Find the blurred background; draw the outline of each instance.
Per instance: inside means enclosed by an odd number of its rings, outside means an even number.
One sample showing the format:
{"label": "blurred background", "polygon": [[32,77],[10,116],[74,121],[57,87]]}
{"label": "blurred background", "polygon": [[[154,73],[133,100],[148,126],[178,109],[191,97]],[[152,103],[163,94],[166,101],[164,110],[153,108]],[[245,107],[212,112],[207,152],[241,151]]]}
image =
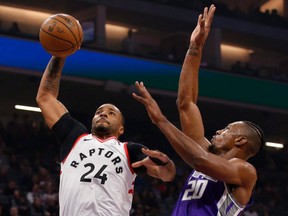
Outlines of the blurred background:
{"label": "blurred background", "polygon": [[136,180],[135,193],[131,215],[170,215],[186,177],[191,170],[177,155],[160,132],[150,121],[143,106],[132,99],[133,85],[136,80],[144,81],[168,118],[179,128],[179,121],[176,101],[178,82],[181,66],[189,44],[190,35],[196,24],[198,16],[203,10],[205,6],[216,5],[216,12],[211,31],[205,46],[201,67],[200,78],[199,106],[202,113],[207,138],[211,138],[216,130],[224,128],[230,122],[240,120],[251,120],[263,128],[267,142],[262,152],[250,161],[256,166],[259,177],[255,190],[254,205],[242,214],[246,216],[288,215],[286,206],[288,199],[288,127],[288,0],[220,0],[216,1],[170,0],[43,0],[0,0],[0,151],[0,215],[14,215],[18,211],[20,215],[58,215],[59,146],[52,137],[43,120],[41,113],[15,109],[16,105],[37,107],[35,99],[41,76],[51,56],[40,46],[38,35],[39,29],[44,20],[53,14],[62,13],[70,14],[79,20],[84,32],[84,41],[81,49],[67,59],[62,79],[59,98],[66,106],[72,115],[90,128],[91,120],[97,107],[106,102],[114,103],[121,109],[126,119],[126,132],[119,140],[139,142],[151,148],[162,150],[175,160],[177,165],[177,177],[173,183],[164,183],[146,176],[138,176]]}

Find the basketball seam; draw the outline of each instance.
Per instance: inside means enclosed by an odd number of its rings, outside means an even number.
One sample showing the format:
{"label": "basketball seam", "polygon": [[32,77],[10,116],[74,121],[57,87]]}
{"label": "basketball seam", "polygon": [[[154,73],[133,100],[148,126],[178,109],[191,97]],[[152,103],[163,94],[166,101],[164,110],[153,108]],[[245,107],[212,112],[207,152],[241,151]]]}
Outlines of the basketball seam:
{"label": "basketball seam", "polygon": [[72,49],[72,51],[73,51],[72,47],[65,49],[58,50],[50,49],[44,46],[44,48],[50,51],[55,52],[59,52],[66,51],[70,49]]}
{"label": "basketball seam", "polygon": [[[70,30],[70,27],[69,29],[65,22],[62,21],[58,19],[55,18],[57,17],[54,17],[50,18],[60,22],[61,23],[68,29],[73,36],[76,42],[77,45],[78,43],[78,41],[74,33],[72,33],[74,32]],[[77,27],[77,31],[78,29],[78,25],[76,25]],[[74,48],[74,45],[73,46]]]}
{"label": "basketball seam", "polygon": [[[49,18],[53,24],[54,20],[56,23],[54,23],[55,30],[49,31],[49,28],[47,29],[43,27],[44,23],[42,25],[40,29],[40,34],[39,34],[42,45],[49,53],[53,55],[55,54],[56,56],[62,54],[66,56],[73,54],[81,44],[83,39],[83,32],[80,24],[79,21],[70,15],[68,15],[68,19],[65,18],[61,16],[62,14],[56,14],[54,15]],[[46,42],[41,40],[41,38],[44,40],[49,39],[47,38],[51,37],[47,43],[49,43],[48,47],[44,46]],[[60,41],[64,42],[68,44],[64,45],[62,45],[61,46]],[[62,27],[58,26],[57,27],[57,22],[62,25],[64,26]],[[53,46],[54,42],[56,43],[54,47]],[[59,48],[57,45],[57,43],[59,43]],[[70,35],[68,39],[68,37],[69,33]],[[67,34],[67,38],[66,36],[65,34]],[[54,37],[54,41],[52,40]],[[66,54],[62,53],[65,52]],[[63,14],[64,15],[67,16],[67,15]],[[51,45],[52,47],[49,46]]]}
{"label": "basketball seam", "polygon": [[[51,52],[52,55],[54,55],[57,53],[60,53],[60,55],[62,51],[67,51],[65,50],[51,50],[47,49],[48,52]],[[68,56],[72,54],[73,53],[73,49],[68,53],[66,53],[68,54],[64,56]],[[70,47],[70,49],[71,49],[71,48]],[[54,54],[52,54],[52,53],[53,53]]]}
{"label": "basketball seam", "polygon": [[74,49],[74,44],[70,41],[59,37],[52,34],[42,29],[39,30],[51,36],[60,40],[65,41],[71,44]]}

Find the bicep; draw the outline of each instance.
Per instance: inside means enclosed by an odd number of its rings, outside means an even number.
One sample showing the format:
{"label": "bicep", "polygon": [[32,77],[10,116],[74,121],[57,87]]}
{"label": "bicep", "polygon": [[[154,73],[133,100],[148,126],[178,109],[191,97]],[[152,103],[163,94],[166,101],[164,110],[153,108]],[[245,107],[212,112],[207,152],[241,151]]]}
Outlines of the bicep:
{"label": "bicep", "polygon": [[[147,157],[142,151],[142,148],[147,148],[147,147],[143,145],[138,143],[128,142],[127,147],[129,153],[130,161],[130,165],[134,163],[135,162],[140,161]],[[133,167],[134,172],[138,174],[143,173],[145,173],[147,171],[145,166],[140,166],[142,167],[134,168]]]}
{"label": "bicep", "polygon": [[75,142],[80,136],[84,134],[88,134],[88,130],[87,129],[84,125],[73,118],[71,117],[69,113],[66,113],[54,124],[52,128],[52,132],[55,137],[61,144],[61,161],[68,155]]}
{"label": "bicep", "polygon": [[68,112],[68,111],[64,105],[59,101],[55,98],[51,98],[45,102],[45,104],[39,105],[40,108],[43,116],[48,127],[51,129],[56,122],[66,113]]}

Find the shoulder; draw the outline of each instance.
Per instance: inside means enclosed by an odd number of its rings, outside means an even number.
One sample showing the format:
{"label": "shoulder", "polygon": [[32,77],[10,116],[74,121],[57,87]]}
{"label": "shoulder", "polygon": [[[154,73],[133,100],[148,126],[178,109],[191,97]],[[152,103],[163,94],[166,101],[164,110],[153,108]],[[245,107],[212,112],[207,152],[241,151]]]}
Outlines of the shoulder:
{"label": "shoulder", "polygon": [[127,142],[127,150],[130,156],[141,154],[142,154],[142,148],[146,148],[147,147],[142,144],[133,142]]}
{"label": "shoulder", "polygon": [[230,163],[240,168],[247,169],[245,170],[250,170],[256,172],[256,170],[254,166],[250,163],[244,160],[237,158],[233,158],[227,161],[231,162]]}
{"label": "shoulder", "polygon": [[142,144],[138,143],[131,142],[127,142],[127,149],[130,159],[131,163],[133,163],[137,161],[139,161],[145,158],[147,156],[142,152],[142,148],[148,148]]}
{"label": "shoulder", "polygon": [[254,166],[248,162],[237,158],[229,160],[229,161],[234,167],[237,173],[238,179],[239,179],[238,184],[230,184],[230,187],[233,188],[232,191],[233,196],[237,201],[239,203],[243,205],[246,205],[250,203],[253,195],[253,191],[254,191],[257,179],[257,172]]}
{"label": "shoulder", "polygon": [[127,143],[127,147],[130,148],[146,148],[146,146],[142,144],[129,141],[130,142],[125,142]]}
{"label": "shoulder", "polygon": [[242,180],[243,178],[245,182],[249,182],[253,184],[255,184],[257,179],[257,171],[255,167],[250,163],[244,160],[237,158],[232,158],[234,159],[230,159],[229,161],[235,168],[239,174],[239,176],[243,177]]}

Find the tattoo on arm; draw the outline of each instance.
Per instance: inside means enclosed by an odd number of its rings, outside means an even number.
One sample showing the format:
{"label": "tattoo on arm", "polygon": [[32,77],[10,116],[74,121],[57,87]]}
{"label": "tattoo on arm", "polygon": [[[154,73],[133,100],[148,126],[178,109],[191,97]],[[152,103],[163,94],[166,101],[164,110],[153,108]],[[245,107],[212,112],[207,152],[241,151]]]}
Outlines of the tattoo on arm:
{"label": "tattoo on arm", "polygon": [[47,77],[44,82],[45,83],[44,85],[46,90],[54,94],[57,94],[58,92],[60,80],[60,75],[59,75],[61,67],[61,59],[59,58],[53,58],[49,64],[48,68],[48,72]]}
{"label": "tattoo on arm", "polygon": [[198,56],[199,54],[199,47],[194,45],[190,45],[186,55]]}
{"label": "tattoo on arm", "polygon": [[52,59],[52,60],[49,65],[49,77],[54,78],[57,76],[57,72],[59,72],[60,64],[61,59],[59,58],[56,58]]}

